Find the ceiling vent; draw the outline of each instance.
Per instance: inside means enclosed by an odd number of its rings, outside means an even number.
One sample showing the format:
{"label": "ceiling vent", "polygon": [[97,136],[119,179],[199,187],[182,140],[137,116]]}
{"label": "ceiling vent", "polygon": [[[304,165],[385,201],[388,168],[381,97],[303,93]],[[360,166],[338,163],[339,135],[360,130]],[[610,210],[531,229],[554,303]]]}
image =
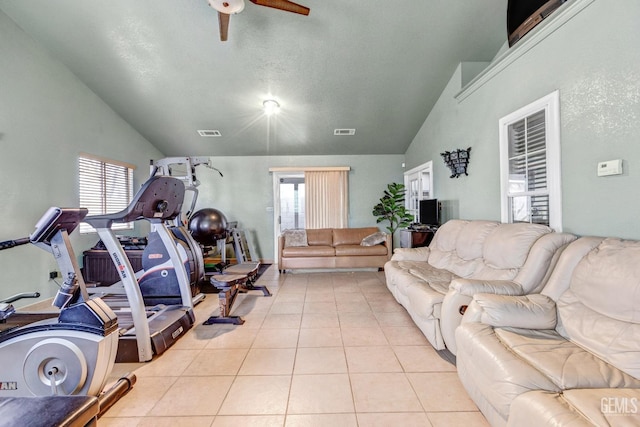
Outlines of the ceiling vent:
{"label": "ceiling vent", "polygon": [[218,130],[197,130],[198,134],[202,137],[220,137],[222,136],[220,131]]}
{"label": "ceiling vent", "polygon": [[351,135],[355,135],[355,129],[334,129],[334,135],[336,136]]}

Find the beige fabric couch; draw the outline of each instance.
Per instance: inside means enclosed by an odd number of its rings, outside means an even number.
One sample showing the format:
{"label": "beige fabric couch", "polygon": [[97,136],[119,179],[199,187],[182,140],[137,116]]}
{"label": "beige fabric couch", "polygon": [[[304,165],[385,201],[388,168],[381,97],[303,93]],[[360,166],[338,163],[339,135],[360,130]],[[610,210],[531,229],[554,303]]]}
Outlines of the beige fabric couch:
{"label": "beige fabric couch", "polygon": [[563,252],[551,276],[540,295],[512,296],[481,294],[475,295],[456,334],[458,347],[457,366],[460,379],[474,401],[493,426],[586,426],[640,426],[640,242],[608,238],[583,237],[569,245]]}
{"label": "beige fabric couch", "polygon": [[559,253],[575,236],[563,233],[556,233],[550,228],[542,225],[521,223],[507,224],[491,221],[449,220],[438,229],[429,247],[408,249],[397,249],[392,258],[385,266],[386,284],[395,298],[406,310],[435,349],[440,350],[447,348],[456,355],[455,330],[463,317],[459,310],[470,302],[474,294],[479,292],[514,295],[521,295],[540,291]]}
{"label": "beige fabric couch", "polygon": [[281,272],[291,269],[344,268],[383,268],[385,264],[391,257],[392,247],[391,235],[387,234],[383,243],[370,246],[361,245],[364,238],[379,231],[377,227],[364,227],[362,228],[306,229],[307,246],[285,246],[285,235],[280,235],[278,241],[278,267]]}

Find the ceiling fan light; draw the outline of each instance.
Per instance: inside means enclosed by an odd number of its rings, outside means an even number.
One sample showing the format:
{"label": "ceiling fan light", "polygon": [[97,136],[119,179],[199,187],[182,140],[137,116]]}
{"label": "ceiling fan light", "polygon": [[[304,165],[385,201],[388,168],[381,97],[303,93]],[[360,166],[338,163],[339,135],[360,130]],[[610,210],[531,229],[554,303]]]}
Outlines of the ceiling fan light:
{"label": "ceiling fan light", "polygon": [[269,116],[278,112],[280,105],[277,101],[272,99],[268,99],[268,100],[263,101],[263,105],[265,112],[265,114]]}
{"label": "ceiling fan light", "polygon": [[244,0],[208,0],[209,5],[213,8],[219,12],[226,14],[236,14],[241,12],[244,8]]}

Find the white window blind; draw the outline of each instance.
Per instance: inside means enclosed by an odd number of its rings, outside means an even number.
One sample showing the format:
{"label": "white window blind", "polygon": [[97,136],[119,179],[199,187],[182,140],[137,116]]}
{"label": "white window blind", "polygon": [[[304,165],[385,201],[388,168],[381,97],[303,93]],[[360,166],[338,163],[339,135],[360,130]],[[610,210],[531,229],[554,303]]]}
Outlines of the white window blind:
{"label": "white window blind", "polygon": [[502,222],[527,222],[547,225],[561,232],[560,158],[558,92],[555,92],[500,120],[501,181],[502,195]]}
{"label": "white window blind", "polygon": [[549,192],[547,184],[546,143],[545,112],[542,110],[514,123],[509,126],[509,184],[508,193],[510,214],[513,222],[528,222],[549,225]]}
{"label": "white window blind", "polygon": [[[80,155],[79,160],[79,192],[80,206],[88,209],[88,215],[97,215],[117,212],[127,207],[133,198],[133,167],[128,165]],[[133,223],[113,224],[113,230],[133,229]],[[91,226],[81,222],[80,233],[96,232]]]}

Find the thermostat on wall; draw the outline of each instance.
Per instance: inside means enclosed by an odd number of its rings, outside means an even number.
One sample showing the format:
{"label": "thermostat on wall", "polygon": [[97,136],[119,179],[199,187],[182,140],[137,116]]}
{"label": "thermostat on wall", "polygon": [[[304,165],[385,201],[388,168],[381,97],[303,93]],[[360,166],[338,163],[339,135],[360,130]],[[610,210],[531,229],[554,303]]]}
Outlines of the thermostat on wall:
{"label": "thermostat on wall", "polygon": [[622,168],[622,159],[617,159],[615,160],[606,161],[602,162],[599,162],[597,168],[597,176],[601,176],[618,175],[623,173]]}

